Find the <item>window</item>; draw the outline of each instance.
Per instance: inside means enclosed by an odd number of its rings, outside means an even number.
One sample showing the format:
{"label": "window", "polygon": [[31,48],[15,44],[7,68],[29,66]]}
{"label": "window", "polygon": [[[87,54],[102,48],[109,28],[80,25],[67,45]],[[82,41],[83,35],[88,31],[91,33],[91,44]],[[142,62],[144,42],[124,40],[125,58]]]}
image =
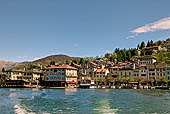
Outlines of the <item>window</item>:
{"label": "window", "polygon": [[122,71],[121,73],[121,77],[123,75]]}
{"label": "window", "polygon": [[57,72],[57,69],[54,69],[54,72]]}
{"label": "window", "polygon": [[146,74],[141,74],[141,76],[146,76]]}

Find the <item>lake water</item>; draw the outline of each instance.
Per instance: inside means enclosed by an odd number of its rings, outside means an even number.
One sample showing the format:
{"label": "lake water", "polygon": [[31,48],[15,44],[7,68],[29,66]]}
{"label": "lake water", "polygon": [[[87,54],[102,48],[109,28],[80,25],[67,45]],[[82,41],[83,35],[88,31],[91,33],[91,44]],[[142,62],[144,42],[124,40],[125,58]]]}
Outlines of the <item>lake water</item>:
{"label": "lake water", "polygon": [[143,114],[159,114],[170,113],[170,90],[139,90],[121,89],[117,90],[111,89],[93,89],[95,90],[89,89],[39,89],[41,90],[35,89],[0,89],[0,114],[118,114],[134,114],[138,113]]}

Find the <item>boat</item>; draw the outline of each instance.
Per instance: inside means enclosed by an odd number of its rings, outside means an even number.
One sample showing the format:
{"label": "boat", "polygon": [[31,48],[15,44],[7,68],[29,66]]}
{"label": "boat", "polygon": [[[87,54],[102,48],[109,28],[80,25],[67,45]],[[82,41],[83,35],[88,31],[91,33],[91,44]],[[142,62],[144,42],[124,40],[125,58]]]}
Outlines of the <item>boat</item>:
{"label": "boat", "polygon": [[95,80],[91,80],[90,87],[90,89],[92,89],[96,88],[94,81]]}

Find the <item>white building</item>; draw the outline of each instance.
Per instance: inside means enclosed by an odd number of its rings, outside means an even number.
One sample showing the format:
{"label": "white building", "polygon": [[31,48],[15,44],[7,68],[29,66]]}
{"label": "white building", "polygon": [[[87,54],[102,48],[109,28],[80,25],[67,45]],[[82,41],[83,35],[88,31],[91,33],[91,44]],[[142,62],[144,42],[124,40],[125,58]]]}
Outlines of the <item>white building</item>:
{"label": "white building", "polygon": [[104,82],[106,77],[109,73],[109,70],[107,69],[98,69],[94,72],[94,76],[91,78],[94,79],[96,81]]}
{"label": "white building", "polygon": [[63,65],[61,66],[53,66],[49,67],[46,69],[45,80],[46,81],[45,85],[48,86],[46,85],[51,86],[56,86],[63,87],[67,86],[68,87],[74,87],[76,86],[78,77],[77,72],[78,69],[74,67],[67,65]]}

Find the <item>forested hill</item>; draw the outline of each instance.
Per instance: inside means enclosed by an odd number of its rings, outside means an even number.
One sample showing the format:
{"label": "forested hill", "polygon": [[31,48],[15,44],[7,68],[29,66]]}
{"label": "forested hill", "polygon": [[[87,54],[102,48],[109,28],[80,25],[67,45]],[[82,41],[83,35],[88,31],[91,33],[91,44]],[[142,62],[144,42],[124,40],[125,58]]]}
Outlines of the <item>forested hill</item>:
{"label": "forested hill", "polygon": [[50,55],[52,56],[48,56],[44,58],[38,59],[40,60],[33,61],[33,63],[47,64],[50,64],[50,62],[61,63],[65,63],[63,62],[74,60],[79,59],[79,57],[70,57],[66,55]]}

